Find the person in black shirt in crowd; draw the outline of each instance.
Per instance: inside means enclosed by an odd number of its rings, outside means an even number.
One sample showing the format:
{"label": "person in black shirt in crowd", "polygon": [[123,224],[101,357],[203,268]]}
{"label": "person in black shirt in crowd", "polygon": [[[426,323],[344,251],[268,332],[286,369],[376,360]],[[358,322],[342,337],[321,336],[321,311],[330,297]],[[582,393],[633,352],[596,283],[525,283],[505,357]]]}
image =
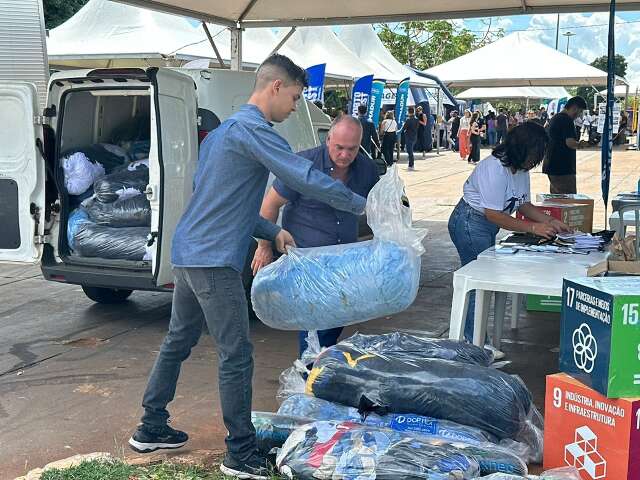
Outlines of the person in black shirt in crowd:
{"label": "person in black shirt in crowd", "polygon": [[548,151],[543,166],[543,173],[548,175],[550,183],[550,194],[577,194],[576,175],[576,151],[579,147],[574,120],[581,115],[587,107],[586,101],[579,95],[568,100],[562,111],[555,115],[549,122],[549,131],[550,141]]}
{"label": "person in black shirt in crowd", "polygon": [[453,143],[453,151],[459,151],[459,144],[458,133],[460,126],[460,118],[457,111],[453,110],[451,113],[451,117],[449,121],[450,125],[450,137]]}
{"label": "person in black shirt in crowd", "polygon": [[481,129],[482,129],[480,117],[480,111],[475,111],[472,116],[470,123],[470,136],[471,150],[469,155],[467,159],[468,163],[477,164],[480,160]]}
{"label": "person in black shirt in crowd", "polygon": [[368,106],[362,104],[358,106],[358,118],[362,126],[363,132],[361,141],[361,145],[368,154],[372,156],[372,150],[374,145],[379,149],[379,139],[377,131],[373,123],[368,118]]}
{"label": "person in black shirt in crowd", "polygon": [[549,119],[549,116],[544,106],[540,106],[539,114],[538,118],[540,119],[540,124],[545,127]]}
{"label": "person in black shirt in crowd", "polygon": [[499,114],[496,118],[496,145],[503,143],[506,137],[507,132],[508,128],[508,118],[503,108],[499,109]]}
{"label": "person in black shirt in crowd", "polygon": [[409,157],[408,168],[410,171],[414,170],[414,147],[418,139],[419,121],[414,114],[415,110],[411,105],[408,109],[408,116],[402,128],[405,135],[405,143],[406,151]]}

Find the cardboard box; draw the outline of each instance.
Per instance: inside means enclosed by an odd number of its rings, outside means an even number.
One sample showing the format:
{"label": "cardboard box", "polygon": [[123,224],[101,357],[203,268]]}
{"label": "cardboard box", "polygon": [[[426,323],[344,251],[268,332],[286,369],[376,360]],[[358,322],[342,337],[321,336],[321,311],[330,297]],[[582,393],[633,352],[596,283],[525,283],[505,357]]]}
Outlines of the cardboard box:
{"label": "cardboard box", "polygon": [[561,321],[560,360],[560,370],[576,378],[609,398],[640,397],[640,277],[600,277],[572,279],[564,279]]}
{"label": "cardboard box", "polygon": [[544,469],[548,469],[574,465],[579,470],[583,480],[640,480],[640,399],[624,399],[614,400],[608,399],[565,374],[547,375],[545,411],[544,448]]}
{"label": "cardboard box", "polygon": [[[535,206],[544,213],[563,222],[572,228],[587,233],[591,233],[593,226],[593,205],[570,203],[565,204],[555,203],[545,203]],[[525,220],[525,218],[519,211],[517,214],[517,219]]]}
{"label": "cardboard box", "polygon": [[561,297],[554,296],[550,296],[527,294],[526,297],[526,307],[527,311],[534,311],[547,312],[560,313],[562,301]]}
{"label": "cardboard box", "polygon": [[594,206],[594,199],[586,195],[582,194],[555,194],[546,193],[542,194],[536,194],[536,201],[539,203],[569,204],[582,204]]}
{"label": "cardboard box", "polygon": [[587,269],[587,276],[596,276],[605,273],[616,273],[628,275],[640,275],[640,261],[605,260]]}

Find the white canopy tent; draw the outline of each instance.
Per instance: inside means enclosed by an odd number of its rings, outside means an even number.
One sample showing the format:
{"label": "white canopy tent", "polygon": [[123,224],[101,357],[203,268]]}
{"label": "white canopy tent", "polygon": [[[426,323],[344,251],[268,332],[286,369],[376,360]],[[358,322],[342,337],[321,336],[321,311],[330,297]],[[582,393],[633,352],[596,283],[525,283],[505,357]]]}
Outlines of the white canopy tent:
{"label": "white canopy tent", "polygon": [[460,99],[480,99],[484,100],[495,99],[554,99],[558,98],[569,97],[569,94],[564,87],[487,87],[483,88],[470,88],[455,96]]}
{"label": "white canopy tent", "polygon": [[[617,97],[624,97],[628,95],[635,95],[637,91],[640,91],[640,85],[630,85],[627,90],[627,85],[617,85],[615,88],[614,95]],[[598,92],[600,96],[606,97],[607,92],[606,89]]]}
{"label": "white canopy tent", "polygon": [[[484,47],[425,71],[436,76],[450,87],[491,87],[605,85],[607,80],[607,73],[584,63],[559,51],[531,39],[524,33],[516,32],[502,38]],[[618,83],[624,83],[623,79],[618,79]]]}

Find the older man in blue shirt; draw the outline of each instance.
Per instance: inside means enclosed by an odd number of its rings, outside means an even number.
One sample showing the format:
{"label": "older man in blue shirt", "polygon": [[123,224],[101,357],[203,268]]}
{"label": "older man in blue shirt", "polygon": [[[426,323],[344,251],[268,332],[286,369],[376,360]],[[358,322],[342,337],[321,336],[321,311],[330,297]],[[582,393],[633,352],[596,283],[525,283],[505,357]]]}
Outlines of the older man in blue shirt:
{"label": "older man in blue shirt", "polygon": [[[304,193],[300,193],[278,178],[265,197],[260,212],[261,216],[273,222],[277,220],[280,208],[284,206],[282,221],[283,228],[291,233],[298,247],[307,248],[356,242],[358,237],[358,217],[352,213],[342,211],[317,201]],[[324,145],[298,153],[313,162],[313,168],[322,172],[342,182],[354,193],[366,197],[379,178],[374,162],[359,152],[363,129],[359,119],[343,114],[333,122]],[[271,242],[267,240],[260,240],[252,264],[254,275],[261,268],[273,261],[273,250]],[[343,329],[343,327],[317,331],[321,347],[327,347],[335,344]],[[307,332],[300,332],[300,355],[307,348],[306,340]]]}
{"label": "older man in blue shirt", "polygon": [[248,102],[207,136],[201,147],[192,197],[176,229],[172,245],[175,284],[169,329],[151,373],[143,399],[144,414],[140,425],[128,442],[135,451],[148,452],[163,448],[179,448],[187,442],[188,435],[167,425],[169,414],[166,407],[173,400],[181,365],[197,342],[205,322],[216,345],[218,354],[218,383],[223,420],[228,432],[226,439],[227,453],[221,465],[221,472],[239,478],[267,479],[269,474],[265,459],[257,454],[255,430],[251,422],[253,350],[249,337],[249,323],[246,299],[241,276],[252,235],[274,242],[278,250],[284,253],[294,242],[289,233],[258,214],[270,171],[290,187],[312,198],[354,215],[363,214],[366,200],[339,181],[314,168],[310,161],[293,153],[289,145],[272,127],[272,122],[282,122],[294,111],[306,82],[306,72],[284,56],[272,55],[258,68],[255,89]]}

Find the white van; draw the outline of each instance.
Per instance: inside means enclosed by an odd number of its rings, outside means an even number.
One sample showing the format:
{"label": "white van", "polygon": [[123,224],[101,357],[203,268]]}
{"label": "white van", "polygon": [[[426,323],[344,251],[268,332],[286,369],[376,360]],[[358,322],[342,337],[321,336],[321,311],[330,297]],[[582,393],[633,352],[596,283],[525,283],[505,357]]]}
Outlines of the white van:
{"label": "white van", "polygon": [[[0,82],[0,224],[4,230],[0,238],[0,261],[40,264],[45,279],[81,285],[87,295],[96,302],[111,303],[123,301],[135,290],[172,290],[173,282],[170,260],[171,242],[176,225],[191,195],[193,174],[196,168],[199,141],[247,100],[253,87],[254,73],[223,70],[187,70],[152,68],[146,70],[133,68],[67,71],[54,74],[49,82],[45,112],[38,112],[36,86],[26,82]],[[61,159],[64,153],[88,145],[113,143],[116,136],[148,141],[148,184],[144,192],[150,203],[151,219],[145,260],[128,260],[77,255],[70,247],[67,237],[67,220],[77,204],[66,188]],[[296,112],[285,122],[276,127],[296,151],[319,145],[319,135],[328,130],[330,119],[312,104],[301,100]]]}

